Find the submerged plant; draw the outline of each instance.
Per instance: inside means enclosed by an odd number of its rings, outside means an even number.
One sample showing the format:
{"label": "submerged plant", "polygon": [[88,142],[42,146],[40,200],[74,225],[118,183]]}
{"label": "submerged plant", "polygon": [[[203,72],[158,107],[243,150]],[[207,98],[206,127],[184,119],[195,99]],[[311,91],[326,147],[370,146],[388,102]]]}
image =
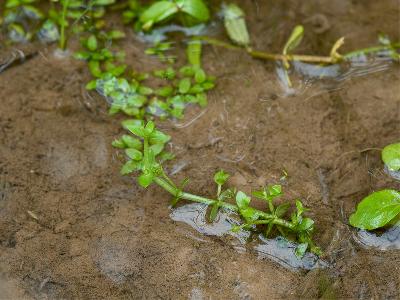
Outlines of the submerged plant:
{"label": "submerged plant", "polygon": [[[350,224],[354,227],[362,229],[372,230],[383,227],[389,224],[393,224],[399,221],[398,217],[400,214],[400,192],[392,189],[386,189],[384,190],[378,191],[371,194],[364,198],[358,205],[355,213],[350,216]],[[400,143],[392,144],[385,147],[382,152],[382,160],[390,171],[396,172],[400,170]]]}
{"label": "submerged plant", "polygon": [[38,26],[44,18],[44,13],[35,5],[40,1],[36,0],[6,0],[4,6],[4,10],[2,23],[6,28],[9,37],[11,41],[16,42],[26,42],[30,40],[34,35]]}
{"label": "submerged plant", "polygon": [[[312,234],[314,227],[314,220],[304,216],[305,208],[300,200],[296,200],[296,209],[287,217],[290,204],[286,203],[275,206],[274,200],[283,194],[280,185],[267,186],[262,190],[252,194],[266,203],[266,210],[260,210],[251,206],[251,197],[234,188],[226,189],[222,188],[230,176],[222,170],[214,174],[214,180],[217,185],[217,193],[215,199],[205,197],[185,192],[183,188],[187,180],[179,185],[175,184],[171,178],[165,172],[162,164],[165,156],[162,151],[164,145],[170,138],[157,129],[151,120],[146,124],[142,121],[127,121],[122,125],[135,136],[135,142],[131,144],[134,150],[126,150],[128,158],[120,173],[127,174],[138,171],[137,180],[140,186],[146,188],[153,183],[157,184],[173,196],[171,204],[176,205],[181,199],[210,205],[211,209],[209,217],[211,222],[215,219],[220,209],[227,209],[237,213],[243,218],[243,224],[232,228],[233,232],[241,229],[250,230],[260,229],[268,236],[275,227],[284,237],[294,237],[299,243],[296,249],[296,254],[301,258],[308,249],[314,253],[321,254],[320,250],[312,240]],[[121,139],[113,143],[118,147],[123,148]]]}

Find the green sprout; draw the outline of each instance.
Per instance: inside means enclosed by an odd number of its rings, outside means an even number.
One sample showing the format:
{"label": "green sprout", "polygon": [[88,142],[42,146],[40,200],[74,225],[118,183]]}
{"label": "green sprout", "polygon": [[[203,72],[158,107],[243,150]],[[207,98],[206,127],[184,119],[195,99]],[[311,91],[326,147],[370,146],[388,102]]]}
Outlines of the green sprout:
{"label": "green sprout", "polygon": [[263,228],[265,234],[269,235],[275,226],[283,237],[294,237],[300,243],[296,249],[296,255],[302,257],[307,250],[320,255],[321,251],[312,240],[312,234],[314,227],[314,220],[304,216],[305,208],[300,200],[296,200],[296,209],[290,217],[286,216],[290,203],[279,204],[275,209],[274,200],[282,194],[281,186],[275,185],[254,193],[255,195],[268,203],[268,211],[263,211],[250,206],[251,198],[243,192],[235,189],[222,189],[230,175],[221,170],[214,175],[214,180],[217,185],[216,199],[212,199],[185,192],[182,188],[186,181],[178,187],[164,170],[163,163],[168,153],[163,152],[165,143],[171,138],[157,129],[152,121],[145,123],[141,121],[126,121],[123,126],[135,136],[131,138],[125,136],[114,142],[114,146],[124,148],[129,160],[122,168],[121,173],[126,174],[137,172],[137,181],[140,186],[146,188],[152,184],[157,184],[173,196],[172,204],[176,205],[178,201],[185,200],[197,202],[209,205],[211,209],[209,220],[214,221],[220,208],[228,209],[239,214],[243,218],[244,224],[232,228],[233,232],[241,229],[252,230]]}

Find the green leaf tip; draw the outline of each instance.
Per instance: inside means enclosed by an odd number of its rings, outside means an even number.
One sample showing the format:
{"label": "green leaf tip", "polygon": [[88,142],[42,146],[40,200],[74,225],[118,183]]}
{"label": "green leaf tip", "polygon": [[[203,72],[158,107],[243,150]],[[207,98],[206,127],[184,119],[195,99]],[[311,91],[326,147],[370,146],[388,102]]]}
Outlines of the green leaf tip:
{"label": "green leaf tip", "polygon": [[392,171],[399,171],[400,169],[400,142],[388,145],[382,150],[382,155],[381,153],[382,160],[391,172]]}

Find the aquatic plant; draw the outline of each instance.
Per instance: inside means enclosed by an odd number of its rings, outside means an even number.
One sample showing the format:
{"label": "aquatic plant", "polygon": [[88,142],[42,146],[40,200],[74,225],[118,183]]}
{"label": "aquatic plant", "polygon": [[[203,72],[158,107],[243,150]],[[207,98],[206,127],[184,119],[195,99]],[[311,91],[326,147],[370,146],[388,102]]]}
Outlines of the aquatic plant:
{"label": "aquatic plant", "polygon": [[9,39],[14,42],[26,42],[32,39],[36,30],[37,25],[40,24],[44,17],[44,13],[40,9],[36,7],[38,0],[8,0],[4,2],[3,21],[0,17],[0,24],[2,23],[7,29]]}
{"label": "aquatic plant", "polygon": [[125,148],[128,160],[121,169],[122,174],[138,173],[137,181],[140,186],[146,188],[153,183],[157,184],[173,196],[171,203],[173,207],[181,200],[192,201],[209,205],[211,209],[209,216],[210,222],[215,219],[220,209],[227,209],[237,213],[243,218],[243,224],[233,227],[232,231],[247,230],[262,230],[266,236],[270,235],[275,227],[283,237],[294,237],[299,243],[296,249],[296,254],[301,258],[308,249],[314,253],[321,254],[321,250],[312,242],[312,234],[314,227],[314,221],[310,218],[304,216],[305,208],[300,200],[295,201],[295,209],[289,217],[286,216],[291,203],[285,203],[275,206],[274,200],[283,195],[280,185],[265,186],[262,190],[254,192],[253,196],[265,202],[266,206],[265,212],[250,206],[252,199],[242,191],[238,191],[234,188],[223,188],[230,175],[221,170],[214,175],[214,180],[217,186],[217,193],[214,199],[189,193],[182,190],[189,180],[185,180],[178,185],[165,173],[163,166],[164,155],[162,149],[170,137],[157,129],[151,120],[150,122],[136,121],[124,121],[123,126],[134,135],[135,142],[131,143],[133,148],[122,141],[124,137],[113,144],[120,148]]}
{"label": "aquatic plant", "polygon": [[[396,223],[400,214],[400,192],[392,189],[386,189],[374,192],[366,197],[359,203],[355,212],[350,217],[350,223],[352,226],[357,228],[371,230],[383,227],[387,225]],[[400,142],[386,146],[382,151],[382,160],[390,171],[398,172],[400,169]]]}

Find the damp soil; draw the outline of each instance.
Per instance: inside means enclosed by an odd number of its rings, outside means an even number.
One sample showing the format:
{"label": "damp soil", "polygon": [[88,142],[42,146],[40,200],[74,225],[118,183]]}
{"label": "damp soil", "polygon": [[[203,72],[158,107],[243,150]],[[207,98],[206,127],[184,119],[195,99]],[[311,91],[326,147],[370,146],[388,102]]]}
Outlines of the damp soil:
{"label": "damp soil", "polygon": [[[144,190],[137,186],[133,178],[120,176],[121,154],[109,145],[121,132],[120,119],[107,115],[107,103],[98,95],[86,93],[84,85],[90,79],[85,64],[70,57],[58,58],[54,55],[55,46],[32,45],[0,46],[0,60],[4,61],[16,49],[35,54],[23,62],[9,67],[0,74],[0,299],[268,299],[315,298],[400,299],[400,231],[394,228],[384,232],[359,232],[348,225],[348,219],[358,201],[371,192],[385,187],[400,188],[400,183],[383,171],[379,151],[374,151],[400,138],[400,74],[398,64],[380,63],[378,68],[350,69],[329,81],[307,80],[292,73],[296,91],[289,94],[282,86],[274,64],[252,59],[244,54],[207,46],[204,50],[204,68],[218,78],[218,86],[210,94],[208,108],[189,107],[183,120],[158,122],[159,126],[173,137],[169,146],[177,158],[166,166],[177,181],[189,176],[191,180],[187,188],[192,192],[211,196],[215,190],[211,176],[220,167],[233,174],[231,182],[245,191],[279,181],[284,169],[289,174],[284,183],[285,199],[301,198],[316,222],[315,240],[325,252],[319,261],[311,256],[299,262],[280,238],[270,239],[231,235],[226,222],[233,217],[227,212],[221,212],[215,225],[204,221],[205,207],[183,202],[175,210],[168,207],[169,195],[157,187]],[[330,45],[341,36],[346,36],[345,51],[374,44],[380,31],[399,41],[399,1],[314,1],[247,1],[244,5],[255,48],[279,51],[292,27],[299,23],[305,24],[306,36],[300,52],[320,54],[329,52]],[[149,70],[160,65],[159,60],[142,54],[145,47],[132,33],[124,46],[129,64],[138,70]]]}

